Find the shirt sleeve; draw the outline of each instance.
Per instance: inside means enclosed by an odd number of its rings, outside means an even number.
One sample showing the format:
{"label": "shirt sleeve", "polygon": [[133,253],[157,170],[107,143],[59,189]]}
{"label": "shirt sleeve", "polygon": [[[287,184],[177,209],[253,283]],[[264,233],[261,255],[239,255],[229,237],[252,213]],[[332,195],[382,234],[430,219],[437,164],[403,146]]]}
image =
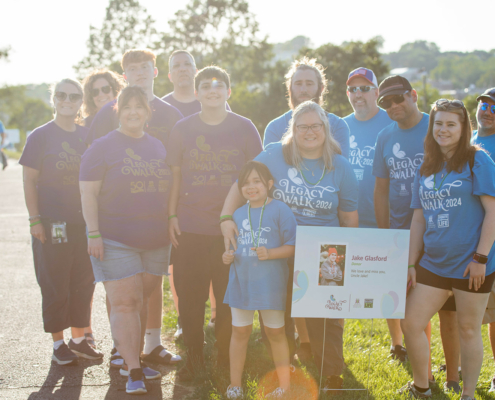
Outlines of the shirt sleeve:
{"label": "shirt sleeve", "polygon": [[280,215],[280,226],[279,226],[281,238],[282,238],[283,245],[295,245],[297,225],[297,223],[294,215],[290,208],[284,204],[284,206]]}
{"label": "shirt sleeve", "polygon": [[182,147],[181,130],[179,125],[175,125],[171,132],[169,141],[168,145],[169,149],[167,149],[167,161],[168,165],[173,166],[181,166],[182,162],[182,154],[183,150]]}
{"label": "shirt sleeve", "polygon": [[341,184],[339,194],[339,204],[338,209],[344,212],[349,212],[356,211],[358,207],[358,193],[359,189],[357,180],[354,172],[349,162],[345,159],[345,165],[340,166],[340,168],[344,168],[343,179],[342,177]]}
{"label": "shirt sleeve", "polygon": [[280,138],[277,131],[276,122],[278,120],[272,120],[267,126],[265,130],[263,144],[263,148],[265,148],[271,143],[277,142],[280,141],[281,137]]}
{"label": "shirt sleeve", "polygon": [[27,139],[22,155],[19,161],[21,165],[25,166],[41,171],[44,157],[45,155],[45,138],[42,131],[34,131]]}
{"label": "shirt sleeve", "polygon": [[86,150],[82,157],[80,166],[79,181],[101,181],[104,177],[107,169],[107,165],[105,159],[105,148],[104,144],[99,141]]}
{"label": "shirt sleeve", "polygon": [[247,134],[248,132],[246,143],[246,162],[254,159],[257,155],[261,153],[263,149],[260,136],[256,128],[253,123],[249,120],[250,124],[247,129]]}
{"label": "shirt sleeve", "polygon": [[420,171],[421,165],[417,167],[414,180],[412,193],[412,197],[411,204],[410,208],[415,209],[420,209],[423,207],[422,206],[419,195],[420,182],[420,176],[421,178]]}
{"label": "shirt sleeve", "polygon": [[481,196],[484,195],[495,197],[495,164],[490,157],[483,151],[477,151],[475,156],[475,160],[472,173],[473,175],[473,195]]}
{"label": "shirt sleeve", "polygon": [[113,107],[106,106],[96,114],[92,122],[87,136],[86,137],[86,144],[89,146],[94,141],[106,135],[110,132],[118,128],[119,124],[117,113],[115,112]]}
{"label": "shirt sleeve", "polygon": [[5,130],[4,125],[2,121],[0,121],[0,134],[6,133],[5,132]]}
{"label": "shirt sleeve", "polygon": [[337,120],[330,127],[331,132],[336,141],[340,144],[342,155],[347,159],[349,158],[350,142],[350,131],[346,121],[336,116]]}
{"label": "shirt sleeve", "polygon": [[372,172],[374,176],[379,178],[388,179],[390,175],[389,171],[384,159],[383,154],[383,135],[379,134],[376,142],[374,156],[373,164],[373,168]]}

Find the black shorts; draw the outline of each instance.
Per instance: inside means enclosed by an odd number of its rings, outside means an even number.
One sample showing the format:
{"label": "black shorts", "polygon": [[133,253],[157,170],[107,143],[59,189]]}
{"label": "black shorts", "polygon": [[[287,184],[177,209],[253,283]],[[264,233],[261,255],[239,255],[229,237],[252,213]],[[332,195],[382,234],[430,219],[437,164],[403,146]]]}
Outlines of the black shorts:
{"label": "black shorts", "polygon": [[485,281],[477,291],[473,288],[469,290],[469,279],[460,279],[444,277],[437,275],[418,265],[416,268],[416,282],[432,287],[448,290],[456,289],[473,293],[490,293],[495,279],[495,272],[485,277]]}

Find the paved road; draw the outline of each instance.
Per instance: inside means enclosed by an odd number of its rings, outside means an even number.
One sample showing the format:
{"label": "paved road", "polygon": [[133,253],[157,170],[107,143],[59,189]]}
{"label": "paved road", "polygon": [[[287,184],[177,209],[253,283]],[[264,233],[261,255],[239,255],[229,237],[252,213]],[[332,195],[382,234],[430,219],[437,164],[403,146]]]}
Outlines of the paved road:
{"label": "paved road", "polygon": [[[109,355],[111,348],[111,335],[104,305],[104,292],[102,284],[98,284],[95,292],[93,311],[93,324],[99,347],[105,354],[105,359],[98,363],[87,360],[81,360],[78,366],[62,367],[51,363],[52,344],[51,336],[43,331],[41,315],[41,297],[34,273],[28,222],[28,216],[23,197],[21,166],[11,159],[8,169],[0,173],[0,350],[0,399],[27,399],[31,400],[52,399],[68,400],[85,399],[104,399],[109,400],[129,398],[125,393],[125,379],[118,374],[118,370],[109,371]],[[162,372],[162,379],[148,384],[148,395],[140,396],[141,399],[185,399],[190,392],[189,388],[175,384],[175,369],[161,366],[157,368]]]}

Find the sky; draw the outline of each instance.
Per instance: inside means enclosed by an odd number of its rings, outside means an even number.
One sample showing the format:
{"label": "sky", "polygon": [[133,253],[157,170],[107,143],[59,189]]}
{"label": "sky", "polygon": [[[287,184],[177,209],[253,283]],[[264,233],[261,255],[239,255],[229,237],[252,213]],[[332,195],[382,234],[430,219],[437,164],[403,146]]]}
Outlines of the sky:
{"label": "sky", "polygon": [[[262,35],[268,35],[269,41],[274,43],[287,41],[298,35],[308,36],[315,46],[327,43],[340,44],[345,41],[359,40],[365,41],[380,34],[385,40],[382,52],[397,51],[403,43],[424,40],[435,42],[442,51],[453,50],[461,51],[488,50],[495,48],[491,34],[476,28],[475,21],[479,21],[484,7],[469,7],[465,1],[417,0],[413,2],[355,0],[351,1],[319,0],[286,0],[282,2],[275,0],[249,0],[250,9],[257,17]],[[86,42],[89,36],[89,25],[100,27],[104,18],[108,0],[32,0],[14,1],[4,0],[1,7],[2,19],[0,26],[0,48],[10,45],[12,49],[9,62],[0,61],[0,86],[5,85],[51,83],[67,77],[75,78],[74,65],[84,57],[87,52]],[[183,8],[191,0],[139,0],[156,21],[155,27],[160,31],[168,30],[168,22],[178,10]]]}

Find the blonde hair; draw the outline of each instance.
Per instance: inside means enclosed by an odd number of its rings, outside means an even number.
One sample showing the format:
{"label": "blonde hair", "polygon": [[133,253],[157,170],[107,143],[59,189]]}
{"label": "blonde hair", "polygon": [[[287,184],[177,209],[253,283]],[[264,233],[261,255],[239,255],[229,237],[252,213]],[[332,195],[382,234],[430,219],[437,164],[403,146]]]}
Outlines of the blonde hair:
{"label": "blonde hair", "polygon": [[297,143],[295,139],[298,118],[302,115],[309,112],[316,112],[323,124],[325,140],[323,144],[323,164],[328,172],[333,170],[333,158],[335,154],[342,154],[340,146],[331,133],[327,115],[320,105],[312,101],[305,101],[298,106],[294,111],[288,129],[281,139],[284,158],[286,162],[300,170],[303,166],[303,158],[300,153]]}
{"label": "blonde hair", "polygon": [[[81,95],[81,101],[83,101],[83,97],[84,95],[83,91],[83,87],[79,81],[68,78],[65,78],[54,84],[50,88],[50,100],[52,105],[54,109],[54,118],[56,113],[54,100],[55,94],[60,85],[66,84],[70,84],[76,87]],[[82,124],[82,111],[80,107],[75,117],[75,123],[79,125]],[[81,105],[82,107],[82,102]]]}
{"label": "blonde hair", "polygon": [[318,85],[317,95],[314,101],[321,106],[324,104],[324,97],[328,91],[327,88],[328,82],[325,75],[323,66],[317,62],[316,58],[311,58],[304,56],[303,58],[293,61],[285,77],[285,84],[287,89],[289,108],[294,109],[295,105],[293,100],[292,89],[292,79],[294,74],[299,70],[314,70]]}

